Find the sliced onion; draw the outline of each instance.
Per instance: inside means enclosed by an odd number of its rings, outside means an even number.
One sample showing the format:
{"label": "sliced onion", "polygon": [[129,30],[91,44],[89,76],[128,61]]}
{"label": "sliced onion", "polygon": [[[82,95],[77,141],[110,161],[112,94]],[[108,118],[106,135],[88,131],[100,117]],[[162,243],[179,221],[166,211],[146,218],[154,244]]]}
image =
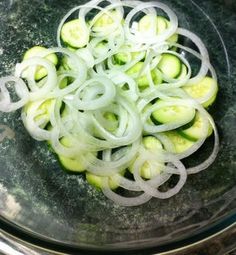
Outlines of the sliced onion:
{"label": "sliced onion", "polygon": [[[129,40],[141,43],[153,44],[164,41],[172,35],[174,34],[177,29],[178,25],[178,20],[174,12],[166,5],[162,3],[158,2],[139,3],[137,6],[133,1],[124,1],[124,3],[128,5],[131,4],[135,6],[128,14],[126,17],[124,26],[125,30],[125,33],[128,39]],[[170,26],[166,31],[159,35],[153,36],[147,37],[149,36],[143,36],[143,34],[136,30],[134,34],[130,32],[130,24],[133,17],[139,12],[145,9],[151,8],[155,8],[153,7],[161,9],[165,12],[166,12],[169,17],[170,21]]]}
{"label": "sliced onion", "polygon": [[[23,80],[19,78],[13,76],[10,76],[6,77],[0,78],[0,111],[7,112],[11,112],[16,110],[24,106],[29,100],[29,92],[27,87]],[[7,83],[8,85],[9,83],[13,83],[14,89],[16,94],[19,98],[19,100],[15,102],[13,100],[7,87]]]}
{"label": "sliced onion", "polygon": [[[70,158],[80,156],[82,163],[88,172],[103,177],[103,193],[109,198],[118,204],[124,206],[139,206],[154,197],[166,199],[178,193],[186,182],[187,174],[197,173],[209,167],[214,161],[219,150],[219,138],[216,126],[212,118],[201,105],[212,97],[216,87],[212,86],[209,92],[204,97],[194,100],[181,88],[185,86],[191,86],[200,81],[210,72],[213,79],[217,84],[217,77],[214,69],[210,62],[207,50],[201,39],[193,33],[183,28],[178,28],[178,20],[174,12],[165,4],[158,2],[153,2],[109,0],[94,0],[71,9],[60,22],[57,33],[57,40],[59,47],[52,48],[41,52],[36,56],[24,61],[16,66],[15,77],[0,78],[0,110],[7,112],[17,110],[30,102],[29,107],[25,107],[22,112],[22,120],[30,135],[37,140],[47,140],[57,154]],[[175,129],[186,124],[191,120],[179,121],[158,125],[153,125],[149,122],[152,112],[161,108],[175,105],[190,107],[198,112],[203,120],[202,137],[188,149],[182,153],[175,154],[174,146],[170,139],[162,132]],[[78,12],[78,17],[84,26],[84,32],[90,35],[90,40],[85,47],[72,52],[61,47],[60,33],[63,25],[74,12]],[[213,127],[215,139],[213,151],[205,161],[196,166],[186,169],[180,160],[191,155],[201,147],[208,135],[209,123]],[[159,62],[165,53],[175,55],[189,70],[184,78],[171,79],[158,69]],[[192,77],[191,65],[184,55],[171,50],[172,45],[184,51],[190,53],[201,61],[201,66],[197,75]],[[57,71],[54,65],[45,57],[55,53],[66,56],[70,70]],[[158,14],[157,8],[166,13],[169,19],[169,26],[162,34],[156,34],[154,23]],[[155,152],[145,148],[141,141],[145,134],[154,136],[162,142],[163,148]],[[138,24],[136,18],[139,14],[151,15],[153,25],[150,31],[142,33],[138,30]],[[197,46],[198,51],[177,43],[172,43],[167,40],[175,33],[189,38]],[[164,167],[160,172],[149,180],[144,180],[141,176],[141,170],[145,161],[149,163],[151,172],[160,164]],[[123,197],[111,190],[108,183],[110,179],[119,186],[129,191],[138,192],[134,197]],[[165,192],[160,192],[159,187],[168,181],[172,175],[179,175],[179,180],[175,187]],[[104,27],[96,27],[95,23],[103,15],[107,15],[114,21]],[[123,65],[118,65],[114,62],[115,54],[126,53],[129,60]],[[145,74],[149,84],[148,88],[143,89],[138,87],[137,79]],[[46,69],[47,75],[39,81],[35,81],[35,75],[39,66]],[[128,76],[127,71],[142,60],[143,66],[139,72]],[[153,70],[157,70],[165,82],[161,84],[155,84],[152,75]],[[42,106],[46,100],[52,100],[50,116],[44,116],[45,110]],[[14,102],[6,84],[11,82],[19,100]],[[125,169],[132,165],[134,181],[123,176]],[[87,17],[95,10],[99,11],[90,23],[86,23]],[[161,105],[154,105],[152,101],[160,98],[165,102]],[[62,81],[67,78],[70,82],[65,88],[61,88]],[[105,113],[114,114],[115,120],[106,119]],[[63,138],[70,139],[70,146],[63,144]],[[118,18],[111,14],[112,9],[120,13]],[[105,42],[104,50],[99,48],[100,44]],[[1,141],[6,135],[5,131],[0,136]],[[48,130],[44,128],[47,123],[51,123]],[[25,82],[19,78],[24,76]]]}
{"label": "sliced onion", "polygon": [[34,80],[30,79],[26,77],[27,81],[36,84],[32,87],[31,88],[32,92],[29,93],[30,100],[37,100],[45,98],[57,85],[57,78],[56,69],[52,62],[46,59],[39,57],[32,57],[32,58],[25,60],[20,64],[17,65],[15,73],[16,77],[21,77],[22,74],[24,70],[33,66],[43,66],[47,71],[47,76],[44,84],[40,87],[38,87]]}
{"label": "sliced onion", "polygon": [[144,193],[135,197],[124,197],[118,194],[111,190],[108,183],[108,179],[106,179],[105,181],[104,179],[105,186],[102,190],[105,196],[107,197],[117,204],[121,205],[122,206],[137,206],[145,203],[149,201],[149,200],[153,197],[149,195],[145,193]]}
{"label": "sliced onion", "polygon": [[[134,177],[136,181],[142,189],[144,191],[148,194],[154,197],[156,197],[162,199],[166,199],[171,197],[179,192],[185,183],[187,179],[187,174],[186,170],[184,166],[180,161],[176,161],[172,162],[177,168],[180,177],[178,182],[174,188],[172,188],[165,192],[160,192],[157,188],[164,183],[160,180],[157,184],[157,186],[155,189],[154,187],[149,185],[141,178],[140,174],[140,170],[143,164],[147,160],[142,156],[138,157],[134,164]],[[166,171],[168,172],[168,168]],[[161,180],[161,175],[160,178]]]}

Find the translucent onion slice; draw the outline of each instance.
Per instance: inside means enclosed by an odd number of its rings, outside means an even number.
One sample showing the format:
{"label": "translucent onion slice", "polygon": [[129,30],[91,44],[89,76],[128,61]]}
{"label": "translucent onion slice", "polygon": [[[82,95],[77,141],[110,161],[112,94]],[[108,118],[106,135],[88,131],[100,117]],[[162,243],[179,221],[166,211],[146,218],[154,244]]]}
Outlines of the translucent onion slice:
{"label": "translucent onion slice", "polygon": [[[98,77],[88,80],[76,90],[75,95],[69,95],[65,97],[65,100],[67,100],[71,101],[76,108],[80,110],[94,110],[105,107],[111,103],[114,99],[116,94],[116,90],[114,85],[113,82],[105,77],[97,76]],[[95,97],[89,100],[83,100],[83,94],[90,86],[98,88],[98,87],[102,89],[96,91],[99,92],[95,94]]]}
{"label": "translucent onion slice", "polygon": [[213,151],[212,152],[210,156],[204,161],[198,165],[194,167],[188,168],[187,170],[188,174],[195,174],[199,172],[208,168],[215,160],[218,154],[220,145],[219,137],[217,129],[213,119],[212,118],[208,113],[208,118],[213,129],[214,133],[214,138],[215,138]]}
{"label": "translucent onion slice", "polygon": [[[134,8],[130,11],[126,17],[124,26],[125,32],[125,34],[128,40],[144,44],[153,44],[165,41],[168,38],[176,32],[178,25],[178,21],[177,17],[173,11],[166,5],[162,3],[158,2],[150,2],[144,3],[142,2],[137,5],[135,5],[135,1],[123,1],[124,4],[129,6],[131,3],[133,8],[134,5]],[[145,36],[137,30],[133,33],[131,32],[130,27],[131,22],[134,16],[141,11],[150,9],[151,8],[157,8],[163,10],[168,16],[170,21],[170,25],[168,29],[166,29],[166,31],[161,34],[152,36]]]}
{"label": "translucent onion slice", "polygon": [[149,201],[149,200],[153,197],[149,195],[145,193],[144,193],[135,197],[124,197],[118,194],[111,190],[107,182],[107,187],[102,189],[103,193],[106,197],[110,199],[117,204],[123,206],[138,206],[143,204]]}
{"label": "translucent onion slice", "polygon": [[87,154],[85,158],[84,156],[81,162],[87,164],[87,170],[90,172],[100,176],[112,176],[117,173],[121,171],[129,165],[131,160],[134,158],[138,151],[140,142],[138,139],[137,141],[133,143],[130,147],[126,149],[121,151],[121,154],[118,159],[110,161],[106,161],[99,159],[93,154]]}
{"label": "translucent onion slice", "polygon": [[[11,112],[21,108],[22,107],[29,101],[29,92],[27,87],[23,80],[19,78],[12,76],[8,76],[6,77],[0,78],[0,111],[7,112]],[[13,84],[14,90],[16,94],[19,98],[18,101],[14,101],[14,100],[10,94],[9,89],[6,84]]]}
{"label": "translucent onion slice", "polygon": [[[181,162],[176,160],[172,162],[177,168],[177,170],[179,174],[179,180],[175,187],[168,190],[169,191],[164,192],[160,192],[157,188],[164,183],[162,181],[158,182],[157,183],[157,187],[155,188],[152,186],[148,185],[148,183],[141,178],[140,174],[140,170],[143,164],[147,160],[143,155],[139,157],[138,157],[134,164],[134,177],[139,186],[141,187],[143,191],[152,196],[161,199],[166,199],[171,197],[178,193],[184,185],[187,179],[187,174],[186,170],[184,166]],[[165,171],[169,172],[168,171],[168,166]]]}
{"label": "translucent onion slice", "polygon": [[46,59],[39,57],[32,57],[32,58],[25,60],[21,63],[16,65],[16,68],[15,73],[16,77],[21,77],[24,70],[28,68],[36,67],[39,66],[43,66],[47,71],[47,76],[43,85],[39,87],[34,80],[27,77],[26,78],[29,83],[34,84],[36,85],[32,86],[31,87],[31,91],[29,95],[30,100],[37,100],[44,99],[57,85],[57,76],[56,69],[53,63]]}
{"label": "translucent onion slice", "polygon": [[46,141],[51,139],[52,134],[52,130],[47,130],[42,127],[41,126],[42,123],[39,121],[37,121],[37,117],[41,115],[39,114],[43,114],[43,110],[40,110],[40,107],[45,100],[38,100],[40,101],[35,101],[31,107],[27,110],[25,111],[23,110],[21,114],[21,116],[23,123],[25,127],[29,133],[35,140],[42,141]]}

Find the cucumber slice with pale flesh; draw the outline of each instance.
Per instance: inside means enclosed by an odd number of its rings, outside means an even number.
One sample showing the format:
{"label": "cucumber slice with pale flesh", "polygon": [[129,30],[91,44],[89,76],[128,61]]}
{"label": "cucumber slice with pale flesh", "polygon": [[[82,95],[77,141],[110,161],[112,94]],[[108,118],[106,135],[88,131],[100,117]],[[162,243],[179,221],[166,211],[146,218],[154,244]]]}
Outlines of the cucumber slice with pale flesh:
{"label": "cucumber slice with pale flesh", "polygon": [[85,171],[85,169],[82,163],[81,162],[81,158],[78,156],[74,158],[71,158],[60,155],[58,155],[58,157],[59,161],[66,172],[77,173],[81,173]]}
{"label": "cucumber slice with pale flesh", "polygon": [[[152,15],[148,14],[150,15],[145,15],[145,16],[141,18],[138,24],[138,29],[140,32],[147,33],[153,33],[153,32],[157,35],[164,33],[169,27],[170,26],[170,22],[166,18],[161,16],[156,16]],[[166,42],[175,43],[178,41],[178,34],[174,34],[168,38]]]}
{"label": "cucumber slice with pale flesh", "polygon": [[[156,120],[157,122],[165,124],[166,123],[172,123],[179,122],[183,123],[183,125],[189,122],[194,118],[195,114],[195,109],[191,107],[176,105],[172,105],[174,106],[163,106],[163,107],[159,109],[154,111],[152,114],[152,119]],[[156,105],[157,106],[161,106],[166,102],[163,100],[159,100],[155,103]]]}
{"label": "cucumber slice with pale flesh", "polygon": [[[139,73],[142,69],[144,64],[143,62],[138,62],[126,72],[129,76],[130,75],[134,77],[136,81],[138,86],[141,88],[145,88],[149,86],[149,80],[147,76],[148,75],[143,74],[138,77]],[[161,84],[162,80],[162,78],[161,74],[158,70],[154,69],[151,72],[151,76],[154,84],[156,85]]]}
{"label": "cucumber slice with pale flesh", "polygon": [[173,145],[175,150],[174,152],[178,154],[178,153],[182,153],[184,152],[193,146],[195,142],[189,140],[182,136],[176,131],[169,131],[164,133]]}
{"label": "cucumber slice with pale flesh", "polygon": [[156,137],[152,136],[147,136],[143,138],[143,144],[146,149],[152,151],[159,150],[163,149],[163,147],[161,143]]}
{"label": "cucumber slice with pale flesh", "polygon": [[[63,155],[58,154],[58,158],[60,163],[61,163],[62,167],[66,172],[75,173],[80,173],[85,171],[85,168],[83,164],[82,163],[81,156],[79,155],[77,155],[74,157],[73,158],[67,157]],[[60,141],[63,146],[68,147],[68,148],[72,146],[73,143],[72,138],[70,138],[66,136],[63,136]]]}
{"label": "cucumber slice with pale flesh", "polygon": [[181,72],[182,64],[179,58],[173,54],[165,53],[161,55],[163,56],[162,57],[159,63],[158,62],[158,67],[164,75],[168,78],[172,78],[172,79],[177,77]]}
{"label": "cucumber slice with pale flesh", "polygon": [[[34,121],[38,123],[40,123],[40,127],[43,128],[45,128],[49,122],[50,120],[50,116],[53,108],[52,107],[55,101],[54,99],[49,99],[42,102],[42,103],[37,109],[38,114],[36,115],[35,116]],[[22,111],[28,115],[32,114],[32,110],[34,115],[35,113],[35,107],[38,102],[36,101],[32,102],[30,102],[24,106],[23,110]]]}
{"label": "cucumber slice with pale flesh", "polygon": [[[160,174],[164,168],[165,166],[163,162],[156,162],[154,167],[151,167],[150,162],[146,161],[143,165],[140,171],[140,175],[145,179],[150,179]],[[163,149],[163,147],[161,143],[156,137],[152,136],[147,136],[143,138],[143,144],[146,149],[152,152],[159,151]],[[133,164],[131,164],[128,169],[132,174],[134,170],[133,168]]]}
{"label": "cucumber slice with pale flesh", "polygon": [[[46,50],[46,48],[42,46],[35,46],[26,51],[23,57],[23,60],[30,59],[30,58],[39,56],[43,53],[42,52]],[[36,81],[40,80],[46,76],[47,76],[47,71],[44,67],[40,66],[38,66],[36,71],[35,73],[35,77],[34,77]],[[44,58],[46,59],[53,63],[56,66],[58,62],[58,59],[56,54],[53,53],[48,55]],[[27,68],[23,73],[23,78],[27,78],[29,70]]]}
{"label": "cucumber slice with pale flesh", "polygon": [[89,184],[100,190],[100,189],[104,188],[104,178],[108,178],[108,183],[110,188],[113,190],[119,187],[118,183],[111,178],[109,177],[104,177],[100,176],[87,172],[86,173],[86,179]]}
{"label": "cucumber slice with pale flesh", "polygon": [[182,64],[181,66],[181,70],[180,74],[175,78],[179,80],[186,78],[184,77],[186,77],[188,73],[188,69],[185,64]]}
{"label": "cucumber slice with pale flesh", "polygon": [[145,58],[145,52],[128,52],[130,51],[125,52],[121,51],[121,52],[116,53],[113,57],[115,64],[119,65],[123,65],[131,61],[132,60],[136,59],[136,58],[141,56],[141,57]]}
{"label": "cucumber slice with pale flesh", "polygon": [[141,32],[145,33],[145,34],[154,32],[156,35],[159,34],[163,33],[167,28],[167,25],[166,20],[164,17],[152,15],[148,14],[150,15],[145,15],[145,16],[141,18],[138,24],[138,30]]}
{"label": "cucumber slice with pale flesh", "polygon": [[[203,120],[200,114],[197,112],[194,119],[193,124],[189,127],[185,129],[180,129],[178,132],[184,137],[192,141],[196,141],[202,138],[203,138]],[[208,137],[212,134],[213,130],[209,122],[208,134],[207,135]]]}
{"label": "cucumber slice with pale flesh", "polygon": [[120,11],[116,10],[112,10],[105,13],[104,13],[101,15],[99,14],[94,17],[94,21],[95,21],[92,27],[93,30],[96,31],[100,31],[108,29],[108,27],[109,27],[117,23],[118,24],[122,22],[123,18],[122,14]]}
{"label": "cucumber slice with pale flesh", "polygon": [[87,45],[89,41],[89,31],[85,23],[79,19],[75,19],[65,23],[62,27],[61,32],[61,39],[62,39],[64,43],[73,48],[81,48]]}
{"label": "cucumber slice with pale flesh", "polygon": [[202,105],[206,108],[213,104],[216,98],[218,90],[218,86],[216,81],[213,78],[206,76],[200,82],[196,84],[185,86],[182,87],[187,94],[194,99],[199,99],[205,96],[209,93],[210,90],[213,90],[213,93],[210,99],[203,103]]}

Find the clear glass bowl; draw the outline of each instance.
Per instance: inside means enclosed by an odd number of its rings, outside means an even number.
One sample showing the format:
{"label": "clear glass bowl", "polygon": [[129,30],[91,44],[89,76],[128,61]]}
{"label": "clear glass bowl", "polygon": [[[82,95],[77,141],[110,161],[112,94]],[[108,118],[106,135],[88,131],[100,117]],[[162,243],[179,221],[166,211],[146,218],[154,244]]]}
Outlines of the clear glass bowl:
{"label": "clear glass bowl", "polygon": [[[235,47],[236,21],[235,10],[236,4],[229,0],[205,0],[200,2],[198,7],[194,2],[187,0],[163,0],[178,14],[180,25],[193,31],[201,37],[208,48],[212,62],[218,74],[220,90],[215,106],[210,109],[218,126],[221,140],[220,153],[213,165],[206,170],[196,175],[188,177],[187,183],[178,195],[168,200],[162,200],[154,199],[142,206],[130,208],[121,207],[114,204],[93,188],[88,185],[82,176],[68,175],[61,170],[54,155],[49,151],[46,144],[35,141],[27,134],[20,120],[20,111],[9,114],[0,113],[0,124],[8,125],[15,133],[15,139],[11,140],[6,139],[0,143],[0,225],[2,229],[28,242],[51,249],[65,251],[86,250],[115,251],[124,250],[131,251],[152,248],[156,251],[169,250],[192,243],[223,229],[234,222],[236,217],[236,116],[235,96],[236,92],[236,54]],[[55,46],[56,31],[59,21],[69,9],[87,1],[69,0],[34,0],[8,1],[0,1],[0,76],[10,74],[26,49],[37,44],[48,46]],[[211,147],[213,141],[209,140],[200,152],[191,159],[191,164],[205,158]]]}

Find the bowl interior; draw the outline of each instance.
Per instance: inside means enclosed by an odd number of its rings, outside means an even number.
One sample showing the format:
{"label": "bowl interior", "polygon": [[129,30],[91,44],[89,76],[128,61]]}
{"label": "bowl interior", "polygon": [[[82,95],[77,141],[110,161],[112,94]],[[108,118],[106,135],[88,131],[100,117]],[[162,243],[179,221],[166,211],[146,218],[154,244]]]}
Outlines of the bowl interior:
{"label": "bowl interior", "polygon": [[[127,208],[116,205],[104,197],[102,193],[89,186],[82,175],[68,175],[61,170],[53,153],[49,151],[45,143],[34,141],[27,133],[22,124],[19,111],[9,114],[0,113],[0,123],[9,126],[15,133],[15,139],[6,139],[0,143],[0,215],[5,219],[35,236],[49,240],[82,247],[97,247],[103,245],[103,247],[136,247],[166,244],[183,239],[205,229],[215,222],[219,221],[235,210],[236,154],[236,135],[235,77],[232,59],[236,58],[235,53],[230,50],[234,42],[224,25],[219,24],[219,17],[228,13],[227,19],[230,25],[235,19],[227,8],[227,2],[206,0],[199,3],[200,8],[192,1],[163,0],[178,14],[180,26],[191,30],[200,36],[209,50],[211,61],[218,75],[220,89],[216,104],[210,110],[218,127],[221,141],[220,152],[214,164],[204,171],[196,175],[189,176],[186,184],[178,195],[167,200],[154,199],[140,207]],[[19,1],[0,1],[0,75],[10,74],[14,69],[14,65],[19,62],[25,50],[34,45],[56,46],[56,31],[59,21],[69,9],[86,1],[70,0],[43,0],[23,0]],[[195,164],[208,156],[212,148],[213,140],[209,139],[198,153],[186,163]]]}

